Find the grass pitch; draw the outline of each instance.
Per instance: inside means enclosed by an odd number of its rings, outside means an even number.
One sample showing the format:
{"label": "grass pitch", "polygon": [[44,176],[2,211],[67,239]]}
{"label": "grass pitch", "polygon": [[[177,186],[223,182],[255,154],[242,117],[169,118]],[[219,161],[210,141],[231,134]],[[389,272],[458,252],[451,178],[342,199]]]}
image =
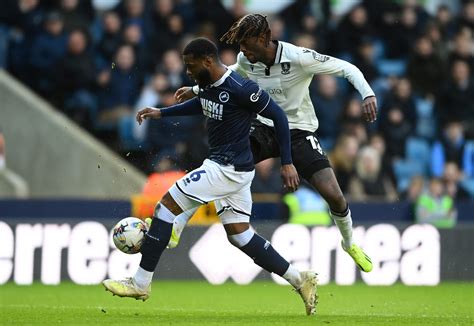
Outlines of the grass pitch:
{"label": "grass pitch", "polygon": [[288,288],[268,282],[257,282],[247,286],[240,286],[230,283],[220,286],[213,286],[203,282],[177,282],[163,281],[154,283],[152,295],[148,301],[144,302],[131,299],[114,297],[100,286],[80,286],[65,282],[59,286],[47,286],[36,284],[29,286],[18,286],[10,283],[0,287],[0,325],[35,324],[68,324],[163,325],[379,325],[474,325],[474,283],[445,283],[436,287],[408,287],[399,284],[391,287],[371,287],[361,284],[347,287],[343,286],[329,285],[319,287],[320,300],[316,316],[305,316],[302,300]]}

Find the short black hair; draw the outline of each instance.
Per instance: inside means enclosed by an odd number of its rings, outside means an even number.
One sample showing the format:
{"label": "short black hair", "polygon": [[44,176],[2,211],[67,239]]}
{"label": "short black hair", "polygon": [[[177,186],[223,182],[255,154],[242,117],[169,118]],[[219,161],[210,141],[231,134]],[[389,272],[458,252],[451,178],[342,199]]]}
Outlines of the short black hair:
{"label": "short black hair", "polygon": [[193,40],[186,45],[183,51],[182,55],[192,55],[196,58],[203,58],[208,56],[217,59],[218,57],[218,51],[217,47],[214,42],[204,37],[200,37]]}

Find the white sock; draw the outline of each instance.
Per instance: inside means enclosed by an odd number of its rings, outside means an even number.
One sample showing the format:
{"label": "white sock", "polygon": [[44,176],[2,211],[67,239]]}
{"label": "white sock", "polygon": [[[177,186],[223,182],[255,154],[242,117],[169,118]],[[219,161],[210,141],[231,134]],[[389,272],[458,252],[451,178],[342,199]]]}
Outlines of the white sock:
{"label": "white sock", "polygon": [[200,206],[199,206],[192,208],[185,211],[178,215],[174,220],[174,224],[173,228],[176,230],[178,227],[181,234],[184,228],[191,218],[196,212]]}
{"label": "white sock", "polygon": [[295,289],[299,289],[301,285],[302,281],[301,278],[300,273],[291,263],[283,276],[282,277],[292,285]]}
{"label": "white sock", "polygon": [[139,267],[134,277],[135,283],[139,288],[144,289],[148,289],[148,286],[151,284],[154,272],[150,272],[143,269],[144,268]]}
{"label": "white sock", "polygon": [[347,249],[351,247],[353,243],[352,236],[352,222],[351,213],[349,209],[349,207],[343,214],[337,213],[330,211],[331,216],[338,228],[342,236],[343,240],[343,246]]}

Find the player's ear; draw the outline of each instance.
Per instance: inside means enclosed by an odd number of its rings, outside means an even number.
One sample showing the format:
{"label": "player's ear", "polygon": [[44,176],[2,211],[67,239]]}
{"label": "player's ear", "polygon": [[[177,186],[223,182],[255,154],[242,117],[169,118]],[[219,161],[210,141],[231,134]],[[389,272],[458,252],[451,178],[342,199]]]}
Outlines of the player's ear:
{"label": "player's ear", "polygon": [[268,30],[263,34],[264,38],[264,43],[266,47],[268,47],[271,41],[272,36],[271,35],[271,30]]}

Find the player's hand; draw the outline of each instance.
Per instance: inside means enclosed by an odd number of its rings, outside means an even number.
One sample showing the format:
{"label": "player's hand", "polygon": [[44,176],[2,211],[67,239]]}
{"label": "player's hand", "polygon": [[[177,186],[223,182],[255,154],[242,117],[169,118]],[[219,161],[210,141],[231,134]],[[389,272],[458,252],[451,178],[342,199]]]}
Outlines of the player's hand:
{"label": "player's hand", "polygon": [[293,164],[286,164],[281,166],[281,176],[283,180],[284,187],[288,189],[292,192],[296,191],[298,188],[299,182],[300,184],[299,176],[295,167]]}
{"label": "player's hand", "polygon": [[139,125],[141,125],[144,120],[147,119],[160,119],[161,117],[161,110],[156,108],[148,107],[146,107],[146,108],[139,111],[136,116],[136,119]]}
{"label": "player's hand", "polygon": [[370,96],[366,98],[365,98],[362,103],[362,107],[364,115],[365,115],[366,121],[370,122],[374,122],[376,120],[377,108],[377,101],[375,96]]}
{"label": "player's hand", "polygon": [[185,86],[180,88],[175,92],[174,96],[178,103],[181,103],[193,98],[195,95],[193,91],[192,92],[192,87]]}

